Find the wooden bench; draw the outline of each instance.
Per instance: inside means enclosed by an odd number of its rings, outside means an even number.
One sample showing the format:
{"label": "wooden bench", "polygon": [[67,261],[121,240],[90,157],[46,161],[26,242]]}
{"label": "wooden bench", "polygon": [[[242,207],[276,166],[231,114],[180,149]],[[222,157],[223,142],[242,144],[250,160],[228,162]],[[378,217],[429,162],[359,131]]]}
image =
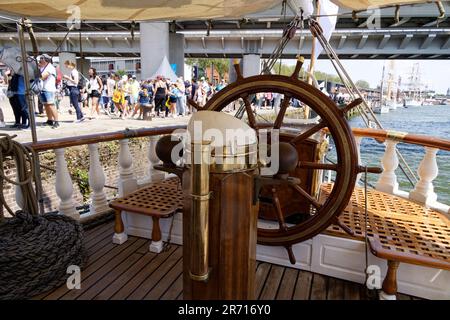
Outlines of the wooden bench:
{"label": "wooden bench", "polygon": [[[383,299],[394,299],[397,292],[397,269],[400,263],[405,263],[441,269],[450,270],[450,221],[447,216],[416,203],[396,196],[370,189],[367,194],[368,201],[367,205],[367,232],[370,251],[377,257],[387,260],[388,270],[382,285],[383,290],[379,296]],[[350,236],[337,226],[333,225],[328,228],[325,233],[336,236],[347,237],[365,242],[365,196],[364,189],[356,187],[353,193],[351,201],[340,217],[340,221],[353,230],[354,235]],[[332,191],[332,184],[324,184],[321,188],[321,201]]]}
{"label": "wooden bench", "polygon": [[152,217],[153,224],[152,231],[152,241],[150,245],[150,251],[158,253],[162,251],[163,246],[160,225],[158,220],[171,217],[176,213],[182,211],[183,196],[178,177],[174,177],[158,182],[152,183],[110,203],[109,206],[115,210],[115,233],[113,237],[113,242],[117,244],[121,244],[125,242],[128,237],[124,229],[124,225],[122,219],[122,210],[131,213],[140,214]]}

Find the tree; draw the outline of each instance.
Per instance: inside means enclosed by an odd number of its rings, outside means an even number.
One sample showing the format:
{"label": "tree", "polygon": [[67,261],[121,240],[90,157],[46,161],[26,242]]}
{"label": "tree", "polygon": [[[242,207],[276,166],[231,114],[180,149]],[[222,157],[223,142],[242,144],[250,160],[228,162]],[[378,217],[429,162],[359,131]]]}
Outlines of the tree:
{"label": "tree", "polygon": [[189,65],[192,66],[196,65],[200,68],[204,70],[207,68],[209,68],[213,65],[214,65],[214,69],[218,72],[221,78],[229,71],[229,59],[222,59],[200,58],[187,58],[185,62]]}
{"label": "tree", "polygon": [[355,84],[358,88],[363,89],[370,89],[370,85],[367,81],[363,80],[358,80]]}
{"label": "tree", "polygon": [[127,74],[125,70],[121,69],[118,70],[114,73],[119,76],[120,78],[124,77],[122,76]]}

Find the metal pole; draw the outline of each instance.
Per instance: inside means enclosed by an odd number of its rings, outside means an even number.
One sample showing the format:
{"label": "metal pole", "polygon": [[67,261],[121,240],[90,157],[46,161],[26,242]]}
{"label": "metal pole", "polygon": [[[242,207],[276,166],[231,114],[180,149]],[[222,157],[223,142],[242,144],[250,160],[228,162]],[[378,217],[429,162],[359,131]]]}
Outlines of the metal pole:
{"label": "metal pole", "polygon": [[[29,113],[29,119],[32,137],[32,142],[35,143],[37,142],[37,137],[35,117],[34,109],[34,100],[32,96],[30,85],[30,77],[28,71],[28,60],[27,53],[25,45],[24,32],[25,19],[23,18],[17,23],[18,35],[21,51],[22,65],[24,78],[25,88],[25,92],[26,100],[28,105]],[[36,190],[36,194],[39,204],[39,211],[42,215],[44,213],[44,209],[42,196],[42,182],[41,178],[39,156],[35,156],[34,159],[35,172]]]}

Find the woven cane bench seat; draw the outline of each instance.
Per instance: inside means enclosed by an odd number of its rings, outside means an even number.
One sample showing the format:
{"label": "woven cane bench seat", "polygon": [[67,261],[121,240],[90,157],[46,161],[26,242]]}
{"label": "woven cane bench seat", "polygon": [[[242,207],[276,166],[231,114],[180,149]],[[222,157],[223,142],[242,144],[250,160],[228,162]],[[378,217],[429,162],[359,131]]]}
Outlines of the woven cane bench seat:
{"label": "woven cane bench seat", "polygon": [[[368,228],[367,233],[371,252],[376,256],[383,259],[443,269],[450,269],[450,219],[443,214],[424,207],[419,204],[388,194],[374,190],[368,190],[368,211],[367,220]],[[364,208],[365,198],[364,189],[356,187],[353,193],[351,201],[340,217],[340,221],[354,231],[354,236],[350,236],[339,227],[335,225],[330,226],[325,232],[325,234],[351,238],[364,241],[365,233],[365,212]],[[330,194],[333,186],[332,184],[324,184],[321,188],[321,202],[325,200],[326,196]]]}
{"label": "woven cane bench seat", "polygon": [[179,183],[179,179],[176,177],[171,178],[150,184],[135,191],[124,197],[116,199],[110,203],[110,207],[117,210],[126,211],[151,216],[158,216],[162,218],[166,218],[182,210],[183,197]]}

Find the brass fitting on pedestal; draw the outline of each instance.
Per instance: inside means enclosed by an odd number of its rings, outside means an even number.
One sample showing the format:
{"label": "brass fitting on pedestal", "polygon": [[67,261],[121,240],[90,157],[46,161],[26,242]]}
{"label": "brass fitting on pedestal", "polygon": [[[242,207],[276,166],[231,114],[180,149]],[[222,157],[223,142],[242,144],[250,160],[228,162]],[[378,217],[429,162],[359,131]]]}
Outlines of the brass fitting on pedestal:
{"label": "brass fitting on pedestal", "polygon": [[191,142],[192,157],[191,155],[191,185],[192,191],[191,196],[192,206],[190,228],[191,249],[190,256],[190,267],[189,274],[191,279],[195,281],[207,281],[209,277],[209,229],[208,225],[209,217],[209,201],[210,197],[209,186],[209,166],[211,154],[211,141]]}

